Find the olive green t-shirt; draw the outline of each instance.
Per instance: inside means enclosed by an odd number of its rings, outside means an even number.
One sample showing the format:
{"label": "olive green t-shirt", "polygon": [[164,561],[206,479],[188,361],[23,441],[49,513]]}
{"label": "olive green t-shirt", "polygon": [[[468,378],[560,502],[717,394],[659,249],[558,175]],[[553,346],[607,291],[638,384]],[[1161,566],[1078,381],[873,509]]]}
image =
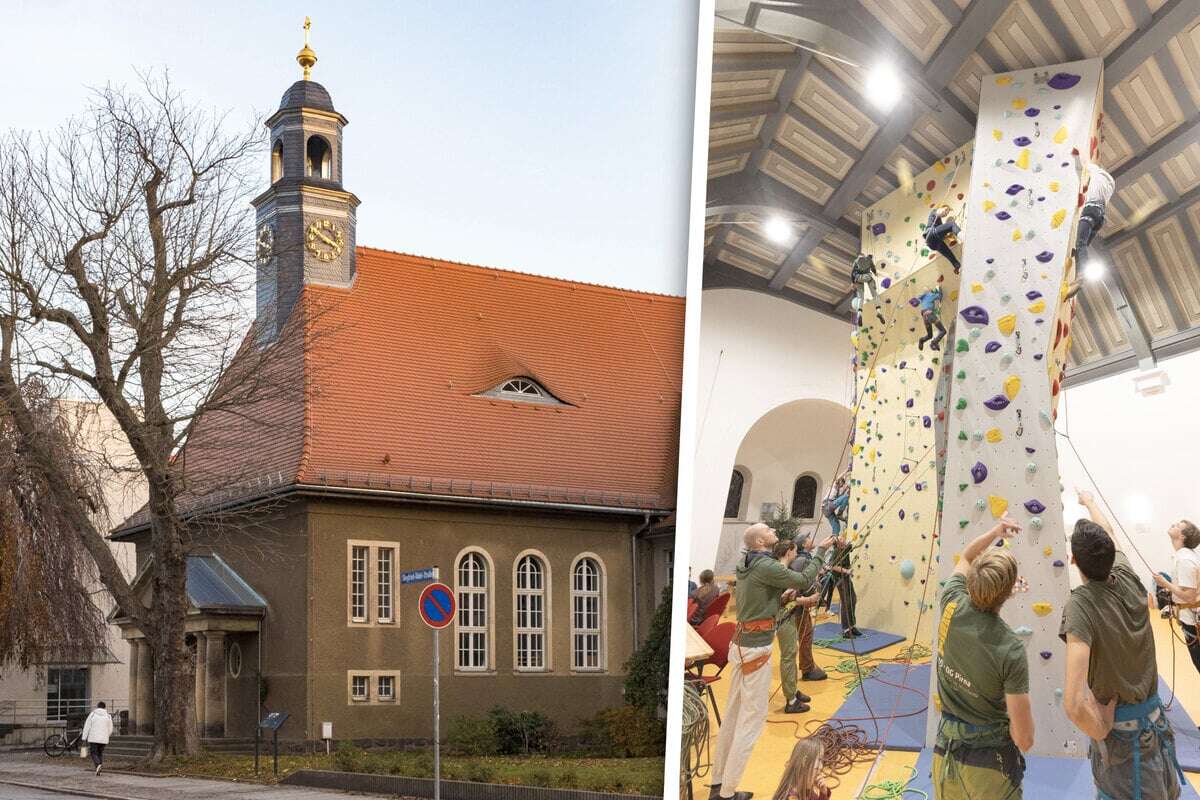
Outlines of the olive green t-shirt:
{"label": "olive green t-shirt", "polygon": [[1088,684],[1100,704],[1106,704],[1116,695],[1120,704],[1140,703],[1157,691],[1158,676],[1153,635],[1150,623],[1146,590],[1123,553],[1117,552],[1109,580],[1102,582],[1089,581],[1073,589],[1064,611],[1059,634],[1064,641],[1069,633],[1090,645]]}
{"label": "olive green t-shirt", "polygon": [[939,600],[942,612],[938,638],[938,692],[943,710],[969,723],[980,725],[1008,721],[1005,694],[1026,694],[1029,690],[1028,669],[1024,645],[998,614],[979,611],[973,605],[966,587],[965,576],[957,573],[946,582]]}

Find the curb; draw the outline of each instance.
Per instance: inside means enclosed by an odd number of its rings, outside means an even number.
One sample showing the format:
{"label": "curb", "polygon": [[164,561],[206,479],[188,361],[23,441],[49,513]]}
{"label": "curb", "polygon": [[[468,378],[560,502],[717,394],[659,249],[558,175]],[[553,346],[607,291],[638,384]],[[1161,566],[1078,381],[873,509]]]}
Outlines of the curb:
{"label": "curb", "polygon": [[94,798],[101,800],[145,800],[145,798],[137,798],[125,795],[102,793],[85,789],[75,789],[67,787],[54,787],[50,790],[45,784],[35,784],[7,779],[0,776],[0,784],[10,785],[19,787],[44,791],[58,791],[73,795]]}

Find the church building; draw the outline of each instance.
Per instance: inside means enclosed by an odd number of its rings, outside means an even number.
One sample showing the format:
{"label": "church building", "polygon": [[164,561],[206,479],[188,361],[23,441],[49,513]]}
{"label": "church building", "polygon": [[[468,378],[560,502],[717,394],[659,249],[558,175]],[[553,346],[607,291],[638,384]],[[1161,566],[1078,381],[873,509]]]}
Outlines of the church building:
{"label": "church building", "polygon": [[[237,476],[218,491],[192,497],[192,509],[209,521],[229,512],[227,525],[197,524],[188,565],[188,640],[196,659],[197,724],[206,737],[249,737],[261,713],[288,712],[283,738],[316,740],[329,721],[336,739],[428,738],[431,734],[433,636],[418,614],[419,584],[401,583],[401,573],[435,566],[457,594],[455,623],[440,634],[442,719],[481,714],[495,705],[544,712],[566,731],[604,708],[622,704],[625,665],[647,632],[673,561],[673,536],[661,533],[675,503],[683,339],[684,300],[358,246],[355,227],[359,200],[342,180],[345,118],[325,88],[309,78],[316,57],[306,44],[297,59],[305,70],[269,118],[271,183],[257,198],[257,317],[248,347],[277,348],[298,336],[299,386],[253,409],[266,424],[234,427],[234,414],[215,413],[202,418],[180,454],[186,476]],[[137,733],[153,732],[153,675],[143,633],[116,613],[131,648],[130,703]],[[137,547],[137,590],[149,594],[150,532],[144,511],[131,517],[112,536]]]}

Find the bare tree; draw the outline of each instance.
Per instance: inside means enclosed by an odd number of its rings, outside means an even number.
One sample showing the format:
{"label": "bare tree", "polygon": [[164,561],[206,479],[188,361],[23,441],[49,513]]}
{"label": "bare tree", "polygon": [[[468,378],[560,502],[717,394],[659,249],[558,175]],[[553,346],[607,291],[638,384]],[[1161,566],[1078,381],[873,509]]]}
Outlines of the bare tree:
{"label": "bare tree", "polygon": [[[295,421],[276,414],[280,393],[300,391],[308,329],[301,306],[281,336],[263,345],[251,328],[254,228],[249,206],[262,143],[257,123],[239,131],[226,118],[191,108],[165,77],[150,77],[135,91],[111,87],[97,92],[85,115],[38,139],[11,133],[0,144],[0,400],[18,436],[31,443],[27,461],[61,508],[66,526],[92,558],[100,579],[123,611],[144,633],[151,647],[155,684],[155,757],[195,751],[192,666],[184,635],[186,558],[196,509],[247,478],[253,462],[217,457],[187,459],[186,440],[199,427],[218,432],[209,437],[235,453],[248,425],[289,425]],[[132,593],[86,505],[65,479],[59,443],[37,435],[42,426],[21,389],[30,381],[99,400],[110,411],[134,455],[149,498],[142,515],[149,528],[153,600],[147,608]]]}

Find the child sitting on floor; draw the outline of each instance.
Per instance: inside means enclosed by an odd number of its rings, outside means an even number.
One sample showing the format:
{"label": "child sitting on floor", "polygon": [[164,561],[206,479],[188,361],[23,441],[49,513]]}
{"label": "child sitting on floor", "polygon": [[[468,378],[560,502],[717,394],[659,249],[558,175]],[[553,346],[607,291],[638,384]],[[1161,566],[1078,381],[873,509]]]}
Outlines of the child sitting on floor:
{"label": "child sitting on floor", "polygon": [[830,800],[830,789],[825,785],[820,773],[823,766],[824,747],[820,739],[811,736],[797,741],[785,767],[778,787],[771,800]]}

